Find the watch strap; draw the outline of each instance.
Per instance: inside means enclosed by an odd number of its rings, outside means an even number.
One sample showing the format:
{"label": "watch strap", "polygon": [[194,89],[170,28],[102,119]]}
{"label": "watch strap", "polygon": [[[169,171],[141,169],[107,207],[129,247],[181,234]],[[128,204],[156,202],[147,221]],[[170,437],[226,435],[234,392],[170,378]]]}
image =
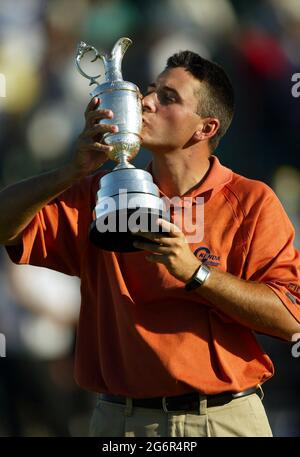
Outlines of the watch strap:
{"label": "watch strap", "polygon": [[200,266],[193,276],[185,285],[185,290],[187,291],[191,291],[203,285],[204,283],[207,279],[211,272],[210,268],[207,266],[203,264],[200,265]]}

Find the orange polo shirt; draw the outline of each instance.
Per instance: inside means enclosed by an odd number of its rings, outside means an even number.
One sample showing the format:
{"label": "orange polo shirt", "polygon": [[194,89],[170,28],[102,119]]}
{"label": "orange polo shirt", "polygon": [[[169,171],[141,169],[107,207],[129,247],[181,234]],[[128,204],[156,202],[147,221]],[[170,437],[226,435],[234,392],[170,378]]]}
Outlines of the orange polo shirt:
{"label": "orange polo shirt", "polygon": [[[195,292],[186,292],[183,283],[171,276],[163,264],[154,264],[145,260],[145,252],[123,253],[105,252],[89,242],[88,236],[100,173],[80,181],[43,208],[23,232],[23,246],[6,247],[11,259],[16,263],[42,266],[81,277],[82,303],[78,327],[75,364],[75,377],[80,386],[91,391],[117,394],[139,398],[182,394],[195,389],[208,395],[226,391],[239,391],[263,382],[273,375],[273,364],[256,341],[254,333],[206,302]],[[217,158],[212,156],[210,169],[205,181],[187,195],[193,198],[192,207],[196,207],[196,197],[204,196],[204,239],[189,245],[192,251],[208,264],[244,279],[262,282],[272,288],[292,314],[300,321],[300,256],[293,246],[294,230],[284,210],[272,190],[262,182],[251,180],[234,173],[220,164]],[[61,296],[61,307],[65,301]]]}

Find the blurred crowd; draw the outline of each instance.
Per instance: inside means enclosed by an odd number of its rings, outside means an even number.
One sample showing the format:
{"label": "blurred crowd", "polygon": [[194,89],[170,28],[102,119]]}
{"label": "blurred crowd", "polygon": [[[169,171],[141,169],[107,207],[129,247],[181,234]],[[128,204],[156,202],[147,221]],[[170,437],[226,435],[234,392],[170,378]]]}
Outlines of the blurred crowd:
{"label": "blurred crowd", "polygon": [[[129,36],[134,41],[123,60],[123,78],[136,83],[143,90],[164,67],[167,57],[178,50],[190,49],[223,65],[230,76],[236,92],[236,112],[232,126],[216,152],[223,164],[248,177],[263,180],[273,187],[287,211],[296,229],[296,245],[300,249],[300,162],[298,150],[298,138],[300,123],[300,99],[292,95],[292,74],[300,72],[300,2],[296,0],[155,0],[146,2],[141,0],[0,0],[0,188],[18,180],[57,166],[67,161],[73,151],[76,139],[83,126],[83,115],[91,90],[87,81],[76,71],[75,58],[77,45],[82,39],[102,52],[109,51],[120,36]],[[17,267],[11,264],[3,248],[0,252],[0,332],[6,336],[6,357],[0,358],[0,436],[83,436],[87,434],[89,418],[94,402],[94,395],[83,391],[73,382],[72,370],[76,323],[79,310],[79,280],[50,271],[27,266]],[[258,337],[275,364],[276,376],[265,385],[265,404],[275,436],[300,436],[300,399],[298,393],[300,378],[300,358],[292,358],[290,345],[270,338]],[[142,150],[135,160],[135,165],[143,167],[149,160],[149,152]]]}

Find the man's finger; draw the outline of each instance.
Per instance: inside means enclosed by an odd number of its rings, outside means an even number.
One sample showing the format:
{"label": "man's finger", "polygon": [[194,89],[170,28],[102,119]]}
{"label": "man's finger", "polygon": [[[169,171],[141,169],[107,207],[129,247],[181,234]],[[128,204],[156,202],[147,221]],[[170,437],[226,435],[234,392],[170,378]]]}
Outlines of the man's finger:
{"label": "man's finger", "polygon": [[89,112],[94,111],[96,108],[101,102],[100,98],[96,97],[93,97],[87,106],[86,110],[85,111],[85,118],[87,118]]}
{"label": "man's finger", "polygon": [[[155,221],[156,224],[155,231],[149,232],[151,231],[143,231],[139,230],[134,234],[146,238],[154,242],[159,243],[167,244],[168,245],[172,243],[171,239],[182,235],[182,232],[178,226],[163,219],[159,218]],[[157,230],[162,229],[161,232]]]}
{"label": "man's finger", "polygon": [[165,233],[149,232],[145,232],[140,231],[136,232],[132,232],[136,235],[150,240],[155,243],[160,244],[167,245],[165,246],[170,246],[174,243],[173,242],[171,237],[167,237]]}
{"label": "man's finger", "polygon": [[96,142],[92,144],[92,147],[99,150],[106,152],[111,152],[113,150],[113,146],[108,145],[97,142]]}
{"label": "man's finger", "polygon": [[117,133],[118,131],[118,126],[114,125],[106,124],[97,124],[97,125],[90,128],[85,131],[83,135],[85,138],[89,137],[93,137],[99,134],[102,134],[110,132],[113,133]]}
{"label": "man's finger", "polygon": [[108,145],[103,144],[98,142],[94,142],[86,146],[85,149],[89,151],[102,152],[106,153],[107,154],[112,151],[113,147]]}
{"label": "man's finger", "polygon": [[97,110],[88,112],[86,118],[87,123],[91,125],[97,124],[99,120],[107,118],[108,119],[112,119],[114,115],[111,109],[98,109]]}
{"label": "man's finger", "polygon": [[156,221],[156,224],[160,227],[162,228],[163,232],[161,232],[165,235],[167,233],[168,233],[170,237],[177,237],[181,235],[183,233],[182,232],[178,226],[164,219],[160,218],[159,217]]}
{"label": "man's finger", "polygon": [[100,110],[89,112],[86,118],[86,127],[89,128],[99,124],[101,120],[106,119],[111,119],[113,118],[113,114],[111,110]]}
{"label": "man's finger", "polygon": [[137,240],[138,241],[134,241],[133,245],[139,249],[155,253],[163,254],[168,255],[166,254],[170,254],[171,250],[170,246],[165,246],[154,243],[148,243],[143,241]]}

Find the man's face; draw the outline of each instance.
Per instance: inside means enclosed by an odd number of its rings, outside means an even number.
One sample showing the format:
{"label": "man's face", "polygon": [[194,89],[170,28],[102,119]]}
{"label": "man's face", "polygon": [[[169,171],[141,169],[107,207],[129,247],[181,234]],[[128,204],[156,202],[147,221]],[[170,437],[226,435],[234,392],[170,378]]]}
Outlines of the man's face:
{"label": "man's face", "polygon": [[191,74],[181,67],[166,70],[160,74],[155,83],[150,85],[146,94],[143,100],[143,117],[142,140],[142,145],[150,150],[154,152],[166,152],[187,147],[192,139],[193,135],[201,123],[201,119],[197,112],[198,101],[197,92],[199,92],[201,83]]}

